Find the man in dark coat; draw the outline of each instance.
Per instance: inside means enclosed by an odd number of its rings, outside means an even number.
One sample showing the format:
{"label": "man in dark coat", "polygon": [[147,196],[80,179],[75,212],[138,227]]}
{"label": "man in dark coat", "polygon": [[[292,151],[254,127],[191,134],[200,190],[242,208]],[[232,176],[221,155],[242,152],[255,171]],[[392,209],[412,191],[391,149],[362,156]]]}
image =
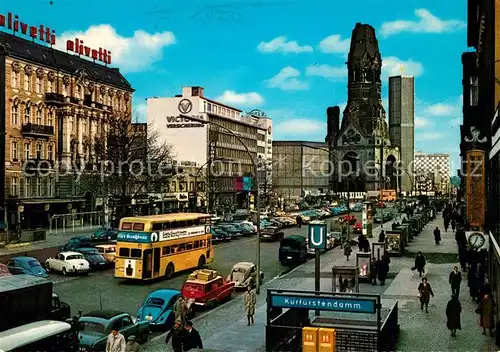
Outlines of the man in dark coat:
{"label": "man in dark coat", "polygon": [[375,257],[372,257],[370,264],[370,280],[372,284],[373,285],[377,285],[377,275],[378,263]]}
{"label": "man in dark coat", "polygon": [[299,228],[301,228],[302,224],[302,217],[299,215],[297,215],[296,219],[296,223]]}
{"label": "man in dark coat", "polygon": [[415,260],[414,269],[415,269],[419,272],[419,276],[422,277],[422,275],[425,271],[425,267],[426,263],[425,257],[423,256],[422,252],[418,252],[417,257],[416,255]]}
{"label": "man in dark coat", "polygon": [[386,281],[389,270],[389,264],[385,258],[381,258],[377,263],[377,272],[379,281],[382,286],[385,285],[385,281]]}
{"label": "man in dark coat", "polygon": [[384,230],[380,230],[382,231],[380,232],[378,242],[381,243],[385,243],[385,234]]}
{"label": "man in dark coat", "polygon": [[185,333],[184,347],[184,351],[188,351],[192,349],[203,349],[203,345],[201,337],[199,333],[196,329],[193,328],[193,324],[191,321],[187,321],[185,325],[186,335]]}
{"label": "man in dark coat", "polygon": [[168,333],[165,342],[167,345],[171,338],[172,340],[172,347],[174,352],[183,352],[184,350],[184,345],[185,341],[186,331],[182,325],[182,320],[181,318],[177,318],[175,324],[172,328]]}
{"label": "man in dark coat", "polygon": [[462,276],[457,266],[454,266],[454,270],[450,273],[449,278],[449,284],[451,285],[452,295],[456,295],[458,299],[459,295],[460,287],[462,279]]}
{"label": "man in dark coat", "polygon": [[452,295],[451,299],[448,303],[446,309],[447,323],[447,327],[451,332],[451,336],[456,337],[456,329],[461,330],[461,321],[460,317],[462,310],[461,305],[456,295]]}
{"label": "man in dark coat", "polygon": [[435,244],[438,245],[440,244],[441,239],[441,235],[440,231],[438,227],[437,226],[433,233],[434,234]]}

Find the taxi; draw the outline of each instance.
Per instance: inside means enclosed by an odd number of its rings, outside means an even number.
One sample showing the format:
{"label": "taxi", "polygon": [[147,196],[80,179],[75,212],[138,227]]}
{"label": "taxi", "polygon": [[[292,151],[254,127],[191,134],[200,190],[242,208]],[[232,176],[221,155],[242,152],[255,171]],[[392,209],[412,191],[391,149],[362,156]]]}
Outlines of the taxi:
{"label": "taxi", "polygon": [[206,269],[197,270],[190,274],[181,289],[182,294],[185,298],[194,300],[195,305],[196,305],[208,308],[212,308],[223,302],[230,300],[235,288],[235,282],[226,281],[217,271]]}

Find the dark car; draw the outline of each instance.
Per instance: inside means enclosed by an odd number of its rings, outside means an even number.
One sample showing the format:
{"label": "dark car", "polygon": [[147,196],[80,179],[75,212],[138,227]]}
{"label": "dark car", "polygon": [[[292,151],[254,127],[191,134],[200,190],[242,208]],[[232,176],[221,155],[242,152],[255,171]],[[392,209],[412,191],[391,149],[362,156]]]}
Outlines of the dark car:
{"label": "dark car", "polygon": [[273,226],[278,228],[282,228],[283,226],[282,222],[274,218],[270,218],[272,219],[269,219],[269,221],[272,225]]}
{"label": "dark car", "polygon": [[79,248],[74,250],[80,253],[81,253],[88,262],[91,270],[97,270],[106,268],[108,264],[108,261],[99,253],[98,249],[93,247],[88,247],[90,248]]}
{"label": "dark car", "polygon": [[91,239],[87,237],[81,236],[77,236],[79,237],[74,237],[69,240],[68,243],[60,248],[61,252],[68,251],[77,251],[78,248],[88,248],[93,247],[93,245]]}
{"label": "dark car", "polygon": [[298,264],[306,260],[308,251],[306,239],[302,236],[296,235],[292,235],[285,238],[281,241],[279,251],[279,261],[283,264]]}
{"label": "dark car", "polygon": [[229,241],[231,240],[231,236],[225,231],[219,228],[216,228],[212,227],[211,231],[212,237],[212,241],[216,242],[225,241]]}
{"label": "dark car", "polygon": [[9,259],[6,265],[9,270],[11,274],[15,275],[24,274],[46,278],[48,278],[48,274],[39,262],[35,258],[31,257],[21,256],[13,257]]}
{"label": "dark car", "polygon": [[235,227],[241,232],[243,236],[248,236],[256,234],[256,230],[254,226],[250,224],[246,223],[241,223],[239,224],[234,224]]}
{"label": "dark car", "polygon": [[260,230],[260,237],[262,241],[275,241],[279,240],[279,241],[283,240],[284,236],[284,233],[279,228],[275,227],[266,227]]}
{"label": "dark car", "polygon": [[217,227],[228,233],[231,237],[232,238],[240,238],[242,235],[241,231],[238,230],[235,226],[227,224],[222,224],[224,225],[220,225]]}
{"label": "dark car", "polygon": [[104,227],[100,228],[95,232],[91,235],[91,240],[94,241],[113,241],[117,239],[117,234],[118,234],[117,230],[109,227]]}

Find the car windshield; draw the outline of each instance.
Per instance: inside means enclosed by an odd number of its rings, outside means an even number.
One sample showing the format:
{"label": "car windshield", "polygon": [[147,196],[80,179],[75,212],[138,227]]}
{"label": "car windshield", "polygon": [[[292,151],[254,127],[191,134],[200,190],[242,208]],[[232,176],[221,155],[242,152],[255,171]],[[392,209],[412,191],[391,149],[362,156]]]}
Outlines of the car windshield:
{"label": "car windshield", "polygon": [[233,226],[231,225],[225,225],[223,228],[226,230],[233,231],[237,229]]}
{"label": "car windshield", "polygon": [[78,324],[78,329],[79,331],[83,331],[87,333],[93,333],[104,334],[105,332],[105,327],[104,325],[99,323],[91,322],[83,321],[85,322],[80,321]]}
{"label": "car windshield", "polygon": [[82,259],[84,258],[83,255],[79,255],[75,254],[73,255],[68,255],[66,258],[66,260],[71,260]]}
{"label": "car windshield", "polygon": [[165,302],[163,299],[155,297],[151,297],[149,298],[148,298],[145,304],[145,305],[152,306],[163,306]]}
{"label": "car windshield", "polygon": [[235,267],[232,272],[235,273],[245,273],[249,270],[248,269],[240,267]]}
{"label": "car windshield", "polygon": [[28,265],[33,268],[37,267],[41,267],[40,263],[38,261],[34,260],[31,261],[30,262],[29,260]]}

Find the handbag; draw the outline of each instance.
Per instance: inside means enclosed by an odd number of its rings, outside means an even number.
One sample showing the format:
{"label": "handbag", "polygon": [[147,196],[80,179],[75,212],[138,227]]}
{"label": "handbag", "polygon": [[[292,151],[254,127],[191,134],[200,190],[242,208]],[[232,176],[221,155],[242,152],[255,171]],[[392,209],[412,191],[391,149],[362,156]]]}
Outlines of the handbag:
{"label": "handbag", "polygon": [[421,298],[422,297],[422,293],[420,291],[417,295],[418,298]]}

